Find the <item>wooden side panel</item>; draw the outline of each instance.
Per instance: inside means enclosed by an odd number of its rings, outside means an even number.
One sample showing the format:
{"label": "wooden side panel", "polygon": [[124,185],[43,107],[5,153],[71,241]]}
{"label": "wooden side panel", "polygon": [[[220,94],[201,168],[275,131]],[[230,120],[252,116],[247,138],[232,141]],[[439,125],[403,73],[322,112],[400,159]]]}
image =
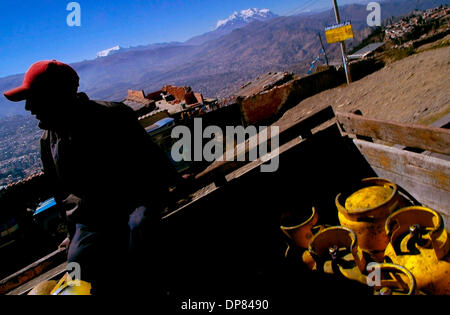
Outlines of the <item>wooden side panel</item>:
{"label": "wooden side panel", "polygon": [[446,223],[447,231],[450,227],[450,162],[432,157],[381,145],[355,139],[354,142],[357,147],[377,174],[379,176],[390,180],[402,187],[423,204],[441,213]]}
{"label": "wooden side panel", "polygon": [[41,282],[51,280],[51,279],[59,281],[62,277],[67,271],[67,261],[58,266],[44,273],[16,288],[6,294],[7,295],[25,295]]}
{"label": "wooden side panel", "polygon": [[375,119],[371,119],[348,113],[337,113],[337,118],[341,126],[347,133],[365,136],[384,141],[396,144],[400,144],[406,146],[449,155],[450,153],[450,130],[446,129],[419,125],[406,124]]}
{"label": "wooden side panel", "polygon": [[[305,139],[312,134],[312,130],[334,118],[334,112],[331,106],[330,106],[304,118],[295,119],[297,117],[282,118],[272,126],[279,126],[279,144],[280,146],[300,136]],[[215,161],[207,168],[195,177],[206,181],[214,180],[219,176],[223,176],[243,166],[249,162],[248,160],[249,152],[256,147],[251,146],[252,141],[250,139],[245,142],[245,150],[242,151],[245,155],[245,162],[238,162],[237,159],[238,152],[234,147],[233,151],[234,161],[226,161],[227,152],[222,159],[224,161]],[[268,134],[268,140],[260,142],[256,140],[257,146],[262,145],[267,141],[267,149],[272,147],[270,139],[271,136],[269,127]],[[255,139],[259,139],[259,135],[257,135]]]}
{"label": "wooden side panel", "polygon": [[67,258],[66,248],[61,248],[41,259],[28,266],[12,275],[0,281],[0,294],[4,294],[28,282],[33,279],[52,268],[56,265],[64,262]]}

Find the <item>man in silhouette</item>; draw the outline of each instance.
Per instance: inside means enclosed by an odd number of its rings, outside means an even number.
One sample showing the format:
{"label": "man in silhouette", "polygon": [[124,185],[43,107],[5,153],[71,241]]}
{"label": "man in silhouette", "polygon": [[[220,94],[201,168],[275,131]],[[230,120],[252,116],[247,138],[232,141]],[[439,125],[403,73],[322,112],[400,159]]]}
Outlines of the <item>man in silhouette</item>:
{"label": "man in silhouette", "polygon": [[156,244],[156,240],[160,213],[169,200],[169,187],[178,183],[178,175],[163,152],[157,146],[139,123],[133,110],[121,103],[92,101],[83,93],[78,93],[79,78],[76,72],[68,65],[55,60],[35,62],[27,72],[22,85],[4,93],[6,98],[14,102],[26,100],[25,108],[39,119],[39,127],[44,130],[41,142],[41,157],[45,174],[52,185],[56,200],[65,211],[69,223],[70,245],[68,251],[68,261],[79,263],[81,267],[81,279],[92,283],[93,293],[119,293],[120,289],[116,284],[123,284],[125,279],[136,277],[132,270],[148,274],[148,267],[155,266],[156,257],[146,258],[145,251],[154,252],[151,243]]}

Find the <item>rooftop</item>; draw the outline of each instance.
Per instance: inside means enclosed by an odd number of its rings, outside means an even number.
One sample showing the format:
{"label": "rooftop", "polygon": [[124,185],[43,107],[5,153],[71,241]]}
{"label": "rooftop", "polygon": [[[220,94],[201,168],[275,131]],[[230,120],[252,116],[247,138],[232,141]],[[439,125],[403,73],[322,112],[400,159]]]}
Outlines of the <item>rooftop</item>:
{"label": "rooftop", "polygon": [[143,90],[140,91],[128,90],[128,94],[125,100],[121,101],[123,103],[131,108],[136,112],[137,112],[138,116],[141,116],[146,114],[153,110],[155,106],[155,102],[152,100],[145,98],[145,94]]}
{"label": "rooftop", "polygon": [[275,87],[283,84],[291,80],[293,77],[292,73],[284,72],[269,72],[269,73],[257,78],[256,80],[243,85],[239,91],[237,91],[236,96],[245,97],[257,94],[271,89]]}
{"label": "rooftop", "polygon": [[364,47],[353,54],[348,56],[349,59],[358,59],[363,58],[375,51],[384,45],[384,42],[378,42],[376,43],[372,43]]}

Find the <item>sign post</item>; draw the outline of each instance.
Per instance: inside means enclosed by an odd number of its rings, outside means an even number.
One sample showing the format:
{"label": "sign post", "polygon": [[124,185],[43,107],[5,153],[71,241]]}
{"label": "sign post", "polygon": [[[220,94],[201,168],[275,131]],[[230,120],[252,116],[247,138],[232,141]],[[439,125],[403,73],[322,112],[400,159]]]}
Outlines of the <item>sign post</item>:
{"label": "sign post", "polygon": [[342,42],[346,40],[346,39],[353,38],[354,36],[352,27],[351,23],[347,21],[343,23],[334,25],[329,27],[325,28],[325,32],[327,41],[329,44],[333,43]]}
{"label": "sign post", "polygon": [[321,46],[323,51],[325,55],[327,66],[329,66],[329,61],[326,53],[325,48],[323,44],[322,39],[320,32],[318,34]]}
{"label": "sign post", "polygon": [[[337,25],[326,29],[327,39],[328,43],[336,42],[340,42],[342,55],[343,59],[343,63],[345,71],[348,86],[352,80],[351,77],[350,71],[348,66],[348,62],[346,54],[346,49],[344,41],[349,38],[354,38],[352,28],[350,23],[348,22],[341,24],[341,21],[339,11],[337,4],[337,0],[333,0],[336,19]],[[329,35],[330,39],[332,42],[329,41]]]}

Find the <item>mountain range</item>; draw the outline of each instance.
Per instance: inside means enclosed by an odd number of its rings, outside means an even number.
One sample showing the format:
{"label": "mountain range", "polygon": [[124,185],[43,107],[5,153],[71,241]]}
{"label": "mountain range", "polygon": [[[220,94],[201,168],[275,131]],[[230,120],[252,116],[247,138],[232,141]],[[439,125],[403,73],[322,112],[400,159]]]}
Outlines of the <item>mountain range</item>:
{"label": "mountain range", "polygon": [[[277,16],[267,9],[253,9],[233,13],[229,18],[219,21],[214,30],[192,38],[185,42],[174,42],[127,48],[117,47],[100,52],[103,57],[71,64],[81,78],[79,90],[86,92],[92,99],[113,100],[119,101],[125,98],[128,89],[143,89],[147,93],[160,89],[164,85],[171,84],[183,86],[187,85],[209,97],[226,98],[243,84],[266,72],[285,70],[305,74],[311,62],[318,54],[321,48],[317,33],[323,33],[325,27],[335,23],[333,10],[289,16]],[[345,42],[349,48],[357,44],[370,33],[366,20],[368,13],[366,5],[352,4],[341,7],[341,20],[351,20],[356,38]],[[415,9],[425,9],[449,3],[441,0],[389,0],[381,3],[382,19],[406,14]],[[8,115],[24,113],[23,104],[15,104],[7,101],[4,97],[0,97],[0,117]],[[5,91],[22,83],[23,74],[0,78],[0,91]],[[338,44],[324,45],[330,59],[338,59],[340,51]]]}

